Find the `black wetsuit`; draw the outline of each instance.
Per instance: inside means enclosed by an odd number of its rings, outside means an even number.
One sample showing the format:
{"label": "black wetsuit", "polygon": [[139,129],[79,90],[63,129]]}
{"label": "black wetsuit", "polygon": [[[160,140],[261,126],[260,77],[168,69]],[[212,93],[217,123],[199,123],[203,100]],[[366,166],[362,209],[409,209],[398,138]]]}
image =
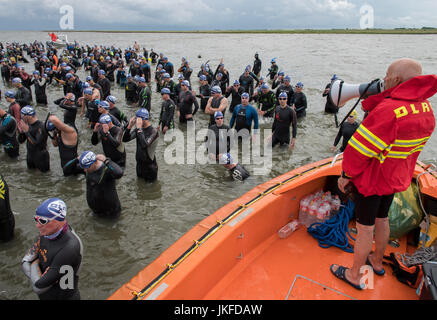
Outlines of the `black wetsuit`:
{"label": "black wetsuit", "polygon": [[36,120],[33,124],[29,125],[29,130],[25,133],[20,133],[18,139],[21,144],[26,140],[27,152],[27,167],[30,169],[38,168],[41,172],[46,172],[50,170],[50,159],[49,154],[47,150],[47,141],[48,135],[43,122]]}
{"label": "black wetsuit", "polygon": [[233,179],[236,180],[242,181],[246,179],[250,176],[249,172],[241,165],[238,162],[237,164],[234,168],[230,169],[230,173],[231,173]]}
{"label": "black wetsuit", "polygon": [[173,129],[174,127],[174,119],[173,121],[174,116],[174,112],[176,108],[176,106],[173,101],[174,100],[168,99],[170,100],[164,101],[162,103],[161,112],[160,114],[159,125],[161,125],[162,130],[166,125],[169,129]]}
{"label": "black wetsuit", "polygon": [[244,74],[242,75],[241,75],[239,79],[240,85],[244,90],[244,92],[248,93],[250,97],[253,95],[254,85],[254,80],[250,75],[246,76]]}
{"label": "black wetsuit", "polygon": [[14,237],[14,233],[15,221],[10,205],[9,196],[9,188],[4,178],[0,173],[0,241],[5,242],[10,240]]}
{"label": "black wetsuit", "polygon": [[207,149],[209,154],[214,154],[217,156],[220,154],[222,154],[230,152],[231,146],[231,136],[228,131],[230,130],[229,126],[223,124],[220,128],[215,124],[209,127],[207,138]]}
{"label": "black wetsuit", "polygon": [[[217,98],[216,97],[212,98],[211,105],[211,109],[215,110],[214,111],[214,113],[219,110],[220,105],[222,100],[226,97],[223,96],[221,96]],[[216,123],[215,122],[214,114],[210,114],[210,118],[209,125],[210,126]],[[224,117],[226,111],[226,107],[222,112]]]}
{"label": "black wetsuit", "polygon": [[[182,123],[186,123],[187,121],[191,121],[194,119],[192,118],[186,119],[185,116],[189,114],[195,115],[199,108],[199,105],[197,100],[193,93],[191,91],[187,91],[185,92],[181,92],[180,97],[180,103],[178,104],[178,108],[180,113],[179,122]],[[193,103],[194,105],[194,111],[193,108]]]}
{"label": "black wetsuit", "polygon": [[302,92],[295,92],[293,96],[292,103],[295,107],[296,114],[298,118],[305,116],[306,116],[307,102],[305,94]]}
{"label": "black wetsuit", "polygon": [[233,112],[234,108],[238,105],[241,104],[241,96],[243,92],[244,94],[244,88],[240,86],[237,91],[233,86],[231,89],[231,90],[226,92],[225,95],[226,98],[232,95],[231,103],[229,108],[230,112]]}
{"label": "black wetsuit", "polygon": [[114,125],[109,131],[105,134],[100,127],[98,132],[93,132],[92,136],[91,141],[93,145],[97,145],[101,140],[104,153],[107,158],[109,158],[116,163],[121,167],[125,167],[126,157],[126,153],[124,145],[122,141],[123,135],[123,130],[119,127]]}
{"label": "black wetsuit", "polygon": [[205,98],[201,98],[200,103],[201,101],[200,106],[201,110],[205,110],[208,100],[211,94],[210,90],[210,86],[207,84],[200,86],[199,89],[200,95],[201,93],[204,97]]}
{"label": "black wetsuit", "polygon": [[296,138],[297,129],[296,120],[296,113],[291,107],[287,106],[284,108],[277,106],[275,110],[274,123],[273,121],[272,130],[273,134],[272,139],[272,148],[279,142],[281,146],[284,145],[290,145],[290,125],[292,125],[292,138]]}
{"label": "black wetsuit", "polygon": [[[71,227],[66,223],[61,232],[55,239],[51,240],[43,236],[39,236],[40,248],[38,252],[39,266],[42,274],[40,279],[33,284],[37,289],[41,289],[51,287],[46,292],[38,294],[40,300],[80,300],[79,284],[79,273],[83,255],[83,247],[80,239]],[[68,288],[62,288],[61,283],[66,285],[65,281],[60,281],[63,276],[67,276],[64,266],[69,266],[74,271],[72,289]]]}
{"label": "black wetsuit", "polygon": [[17,89],[15,97],[16,101],[21,107],[22,108],[27,105],[29,105],[32,103],[32,99],[30,90],[23,86]]}
{"label": "black wetsuit", "polygon": [[17,130],[17,124],[15,119],[11,115],[6,113],[3,117],[0,118],[0,142],[3,146],[4,151],[8,154],[9,157],[14,158],[18,157],[19,153],[19,145],[16,134]]}
{"label": "black wetsuit", "polygon": [[342,145],[340,149],[340,153],[344,151],[347,145],[349,140],[353,135],[358,128],[360,123],[356,122],[352,124],[346,121],[340,126],[340,127],[339,131],[336,137],[334,142],[334,146],[338,146],[337,145],[342,137],[343,137]]}
{"label": "black wetsuit", "polygon": [[[338,108],[332,103],[330,98],[329,97],[329,92],[327,93],[323,93],[322,95],[323,97],[327,97],[327,100],[325,106],[325,112],[330,113],[336,113],[338,112]],[[326,85],[325,90],[331,88],[331,83],[330,83]],[[338,101],[334,102],[337,103],[337,102]]]}
{"label": "black wetsuit", "polygon": [[78,138],[75,145],[71,146],[65,145],[61,137],[61,136],[60,132],[56,137],[57,144],[59,149],[59,153],[64,176],[74,175],[75,174],[84,173],[83,169],[82,169],[78,166],[72,166],[70,167],[65,165],[68,163],[73,160],[77,158],[78,154],[77,152],[78,142]]}
{"label": "black wetsuit", "polygon": [[148,110],[150,113],[151,107],[151,92],[150,88],[146,85],[145,87],[139,87],[140,90],[138,96],[138,107],[140,108],[144,108]]}
{"label": "black wetsuit", "polygon": [[34,84],[36,100],[37,104],[47,104],[46,85],[46,80],[45,78],[42,78],[38,79],[33,79],[32,82],[33,86]]}
{"label": "black wetsuit", "polygon": [[116,188],[116,181],[114,180],[121,178],[123,174],[123,169],[109,158],[101,167],[95,171],[86,173],[87,195],[87,202],[92,211],[98,216],[107,217],[119,217],[121,210],[121,206]]}
{"label": "black wetsuit", "polygon": [[95,123],[97,123],[98,122],[101,115],[98,111],[98,107],[96,101],[96,100],[91,101],[87,100],[85,100],[87,111],[87,116],[89,120],[91,123],[91,128],[94,128]]}
{"label": "black wetsuit", "polygon": [[103,95],[101,98],[101,100],[105,100],[107,97],[107,96],[111,95],[111,90],[110,92],[111,86],[111,84],[108,78],[104,77],[104,78],[99,79],[97,83],[101,86]]}
{"label": "black wetsuit", "polygon": [[253,72],[256,76],[257,75],[260,73],[262,65],[262,61],[258,58],[256,58],[253,64]]}
{"label": "black wetsuit", "polygon": [[262,93],[262,91],[258,96],[258,101],[259,105],[263,105],[260,107],[261,111],[265,111],[264,117],[272,117],[277,103],[276,97],[274,92],[270,90],[266,93]]}
{"label": "black wetsuit", "polygon": [[158,167],[154,153],[154,150],[158,141],[157,139],[159,135],[158,131],[150,125],[146,128],[136,129],[132,132],[127,127],[123,137],[123,141],[126,142],[136,139],[137,146],[136,151],[136,162],[137,160],[136,170],[137,176],[145,179],[146,181],[151,182],[156,181],[158,172]]}
{"label": "black wetsuit", "polygon": [[128,103],[134,103],[138,101],[137,89],[137,85],[132,81],[128,81],[126,84],[125,89],[125,97]]}
{"label": "black wetsuit", "polygon": [[128,122],[128,118],[127,117],[121,110],[114,106],[113,108],[109,109],[109,113],[111,117],[114,117],[118,122],[119,120],[120,124]]}

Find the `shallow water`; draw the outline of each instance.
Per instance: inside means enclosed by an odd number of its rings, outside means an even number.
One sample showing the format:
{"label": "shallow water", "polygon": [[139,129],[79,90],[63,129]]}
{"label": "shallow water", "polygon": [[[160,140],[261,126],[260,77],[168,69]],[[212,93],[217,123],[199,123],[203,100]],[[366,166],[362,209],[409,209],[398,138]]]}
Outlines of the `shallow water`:
{"label": "shallow water", "polygon": [[[148,264],[195,224],[221,207],[259,184],[299,166],[331,156],[330,148],[337,133],[332,115],[323,114],[325,99],[321,94],[333,73],[350,83],[360,83],[384,77],[387,66],[395,59],[402,57],[415,58],[422,63],[425,74],[436,73],[437,63],[434,56],[437,49],[436,35],[372,35],[222,34],[68,33],[68,40],[76,40],[81,44],[94,44],[113,45],[125,49],[136,41],[142,46],[165,54],[178,69],[182,55],[187,58],[194,70],[192,78],[194,89],[198,89],[196,78],[200,65],[208,60],[214,70],[222,57],[233,81],[238,78],[247,64],[253,64],[253,54],[258,52],[263,62],[262,76],[266,75],[271,59],[276,57],[280,68],[290,75],[293,83],[303,82],[309,105],[306,118],[299,120],[296,146],[293,152],[277,148],[273,149],[273,167],[268,174],[260,176],[253,175],[243,183],[232,181],[224,168],[218,165],[186,164],[167,164],[162,157],[168,143],[161,137],[156,151],[159,168],[158,181],[150,185],[137,179],[135,172],[135,142],[127,143],[127,166],[124,176],[116,184],[123,210],[120,218],[114,222],[93,217],[86,203],[84,176],[63,178],[57,149],[50,145],[51,172],[44,174],[27,170],[25,145],[21,145],[19,161],[11,161],[0,150],[0,171],[10,186],[11,204],[16,218],[16,235],[13,241],[0,245],[0,299],[37,299],[20,267],[21,259],[37,234],[32,218],[35,209],[45,199],[56,196],[64,199],[68,208],[68,220],[84,243],[84,254],[79,284],[82,299],[104,299]],[[8,41],[29,42],[36,40],[45,42],[49,39],[46,32],[1,32],[0,39],[4,43]],[[63,113],[52,101],[62,96],[62,87],[50,86],[48,90],[49,106],[36,106],[39,119],[44,119],[48,111],[61,117]],[[102,153],[101,145],[91,145],[91,133],[86,127],[86,120],[77,118],[76,123],[80,132],[79,152],[89,150]],[[434,133],[419,157],[423,161],[436,163],[437,138]],[[130,118],[136,110],[124,103],[124,89],[114,86],[110,92],[119,99],[117,104]],[[160,96],[154,92],[152,99],[152,123],[156,126],[160,108]],[[207,127],[208,117],[200,112],[195,117],[197,130]],[[352,100],[340,111],[339,120],[343,118],[352,104]],[[27,73],[33,70],[33,63],[24,64]],[[251,173],[260,164],[245,165]],[[271,122],[266,121],[260,128],[271,128]],[[85,79],[85,71],[79,70],[80,79]],[[436,106],[437,98],[432,97],[431,104]],[[226,113],[224,122],[229,123],[230,117]],[[0,83],[3,94],[7,89]],[[0,103],[4,107],[6,103],[4,99]]]}

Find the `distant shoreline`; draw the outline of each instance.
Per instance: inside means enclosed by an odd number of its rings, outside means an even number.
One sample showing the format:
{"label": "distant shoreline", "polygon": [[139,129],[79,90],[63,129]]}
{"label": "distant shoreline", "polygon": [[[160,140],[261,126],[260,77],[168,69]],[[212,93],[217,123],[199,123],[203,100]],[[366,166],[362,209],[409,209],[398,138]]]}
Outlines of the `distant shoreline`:
{"label": "distant shoreline", "polygon": [[401,34],[414,35],[437,34],[437,28],[423,28],[419,29],[401,28],[395,29],[313,29],[291,30],[195,30],[173,31],[161,31],[139,30],[134,31],[112,30],[43,30],[43,32],[80,32],[84,33],[88,32],[99,33],[177,33],[200,34]]}

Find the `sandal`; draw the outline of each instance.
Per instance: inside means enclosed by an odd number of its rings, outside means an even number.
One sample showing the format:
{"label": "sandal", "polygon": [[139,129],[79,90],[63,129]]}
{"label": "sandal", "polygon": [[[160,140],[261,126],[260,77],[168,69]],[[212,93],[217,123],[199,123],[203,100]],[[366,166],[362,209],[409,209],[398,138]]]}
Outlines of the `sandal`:
{"label": "sandal", "polygon": [[367,265],[371,266],[375,274],[379,276],[383,276],[385,274],[385,270],[383,267],[382,270],[376,270],[371,263],[369,257],[367,257],[366,264]]}
{"label": "sandal", "polygon": [[363,288],[361,285],[357,285],[351,282],[346,278],[345,273],[348,268],[339,265],[336,271],[334,272],[332,268],[334,265],[333,263],[330,268],[331,272],[338,278],[344,281],[356,289],[361,290],[363,290]]}

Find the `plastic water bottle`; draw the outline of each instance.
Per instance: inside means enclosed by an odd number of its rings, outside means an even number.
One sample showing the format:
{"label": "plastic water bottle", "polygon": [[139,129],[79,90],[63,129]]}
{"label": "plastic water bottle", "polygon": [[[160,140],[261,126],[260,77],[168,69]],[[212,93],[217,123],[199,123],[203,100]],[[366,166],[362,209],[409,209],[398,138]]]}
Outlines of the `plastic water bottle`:
{"label": "plastic water bottle", "polygon": [[317,218],[318,207],[318,203],[317,198],[316,200],[312,200],[309,207],[307,219],[305,225],[308,227],[315,222],[316,222]]}
{"label": "plastic water bottle", "polygon": [[325,201],[320,206],[317,211],[317,222],[323,222],[329,217],[330,209],[331,211],[331,206],[329,202]]}
{"label": "plastic water bottle", "polygon": [[311,198],[312,197],[308,196],[301,199],[300,204],[299,216],[299,220],[302,225],[305,225],[308,216],[309,206],[311,199]]}
{"label": "plastic water bottle", "polygon": [[290,222],[282,227],[278,232],[279,237],[282,239],[286,238],[299,227],[299,223],[298,220],[294,220]]}

